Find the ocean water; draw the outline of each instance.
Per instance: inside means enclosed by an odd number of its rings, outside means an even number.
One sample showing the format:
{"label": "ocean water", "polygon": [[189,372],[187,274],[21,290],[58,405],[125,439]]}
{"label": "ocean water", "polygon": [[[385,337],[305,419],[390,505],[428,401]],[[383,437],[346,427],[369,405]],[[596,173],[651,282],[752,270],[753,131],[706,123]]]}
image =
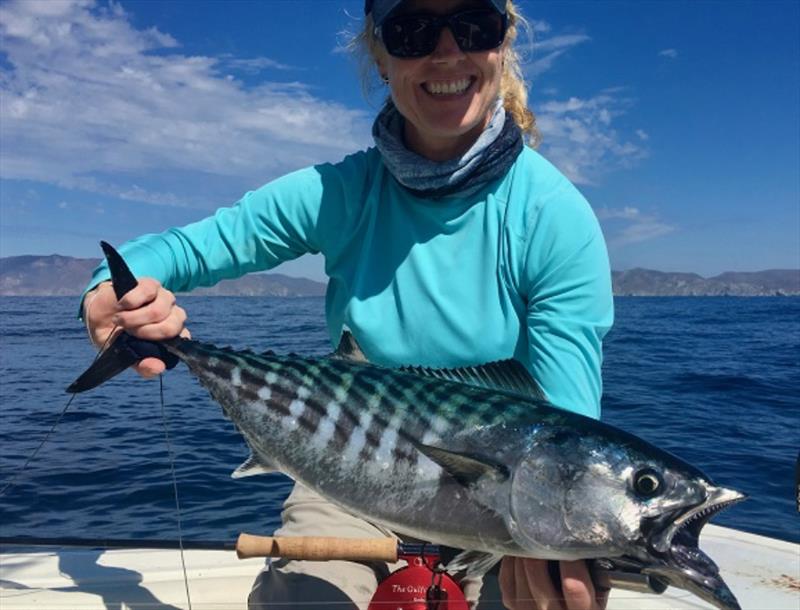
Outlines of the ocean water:
{"label": "ocean water", "polygon": [[[800,441],[800,298],[619,298],[617,302],[617,323],[605,345],[603,418],[692,462],[719,483],[745,491],[751,498],[715,517],[716,523],[800,543],[800,518],[794,507],[794,472]],[[15,482],[0,499],[0,536],[178,538],[170,462],[158,381],[145,381],[128,372],[85,395],[78,396],[36,458],[22,468],[69,400],[63,389],[87,366],[94,354],[76,317],[75,298],[1,298],[0,303],[0,489],[13,477]],[[281,504],[291,485],[281,474],[234,480],[228,475],[247,457],[246,444],[182,365],[164,377],[164,410],[177,473],[185,538],[233,540],[240,531],[268,534],[279,524]],[[224,346],[322,355],[330,350],[324,322],[324,299],[193,298],[184,298],[193,336]]]}

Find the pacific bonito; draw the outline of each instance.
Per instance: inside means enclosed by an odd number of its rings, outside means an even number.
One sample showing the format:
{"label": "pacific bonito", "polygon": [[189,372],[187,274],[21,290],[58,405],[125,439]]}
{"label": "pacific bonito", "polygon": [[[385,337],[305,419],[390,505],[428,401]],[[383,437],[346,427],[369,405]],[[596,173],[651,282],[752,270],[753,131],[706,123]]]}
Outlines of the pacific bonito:
{"label": "pacific bonito", "polygon": [[[461,369],[386,368],[366,362],[354,338],[346,332],[336,353],[323,358],[232,350],[181,338],[155,342],[142,341],[123,333],[67,391],[80,392],[101,384],[148,354],[184,362],[239,429],[253,454],[233,476],[280,470],[353,514],[407,536],[467,550],[453,561],[474,572],[486,570],[503,555],[569,560],[597,558],[687,590],[722,609],[740,608],[713,561],[698,546],[700,531],[711,516],[746,496],[716,485],[697,468],[621,429],[548,404],[522,364],[512,360]],[[117,252],[103,244],[118,299],[137,283]]]}

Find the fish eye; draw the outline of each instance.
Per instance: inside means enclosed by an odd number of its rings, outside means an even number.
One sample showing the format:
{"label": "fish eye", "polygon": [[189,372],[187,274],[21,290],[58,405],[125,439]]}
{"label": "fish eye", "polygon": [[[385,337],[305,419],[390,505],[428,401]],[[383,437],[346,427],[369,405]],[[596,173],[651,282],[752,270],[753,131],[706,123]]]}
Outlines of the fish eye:
{"label": "fish eye", "polygon": [[655,470],[651,468],[642,468],[635,473],[633,477],[633,484],[634,490],[640,497],[649,498],[654,496],[660,494],[663,488],[663,481],[659,473]]}

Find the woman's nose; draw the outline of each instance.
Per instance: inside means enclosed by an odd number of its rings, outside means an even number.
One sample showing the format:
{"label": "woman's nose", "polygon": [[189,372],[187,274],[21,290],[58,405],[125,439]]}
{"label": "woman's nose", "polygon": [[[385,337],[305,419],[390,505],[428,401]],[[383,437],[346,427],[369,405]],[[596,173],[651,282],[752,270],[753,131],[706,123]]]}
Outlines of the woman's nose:
{"label": "woman's nose", "polygon": [[452,32],[449,27],[443,27],[436,46],[432,54],[433,61],[448,61],[462,57],[464,54],[458,45]]}

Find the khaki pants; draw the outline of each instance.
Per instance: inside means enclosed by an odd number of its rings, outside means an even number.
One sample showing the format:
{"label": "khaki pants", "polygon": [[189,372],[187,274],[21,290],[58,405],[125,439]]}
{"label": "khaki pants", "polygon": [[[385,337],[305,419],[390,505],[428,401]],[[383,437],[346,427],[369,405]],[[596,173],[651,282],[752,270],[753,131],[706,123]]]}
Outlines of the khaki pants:
{"label": "khaki pants", "polygon": [[[379,582],[404,563],[359,563],[343,561],[312,562],[280,559],[269,563],[256,579],[248,600],[248,610],[365,610]],[[282,514],[283,526],[274,532],[276,536],[326,536],[360,538],[371,538],[393,536],[390,531],[348,514],[300,484],[296,484],[292,492],[285,502]],[[502,610],[496,578],[490,574],[481,581],[473,580],[460,582],[469,601],[476,600],[484,589],[480,605],[469,604],[482,610]]]}

